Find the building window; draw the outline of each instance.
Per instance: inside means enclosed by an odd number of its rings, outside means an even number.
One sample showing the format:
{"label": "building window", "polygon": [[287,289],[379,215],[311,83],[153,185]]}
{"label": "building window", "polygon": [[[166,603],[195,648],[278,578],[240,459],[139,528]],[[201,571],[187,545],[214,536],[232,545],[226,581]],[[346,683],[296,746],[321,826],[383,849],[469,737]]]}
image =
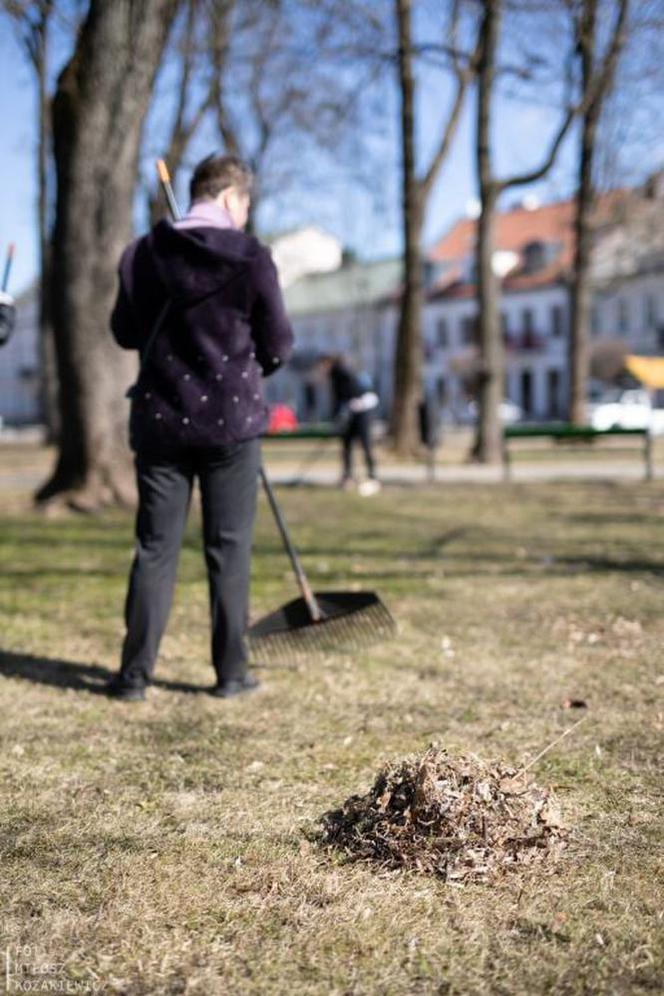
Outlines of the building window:
{"label": "building window", "polygon": [[621,297],[617,303],[617,318],[618,330],[622,333],[626,333],[629,331],[628,312],[627,301]]}
{"label": "building window", "polygon": [[650,294],[644,298],[644,322],[645,330],[648,331],[655,329],[657,322],[657,314],[656,301],[654,295]]}
{"label": "building window", "polygon": [[559,369],[553,368],[548,370],[548,394],[549,414],[554,418],[559,417],[561,413],[561,400],[560,396],[561,390],[561,375]]}
{"label": "building window", "polygon": [[525,414],[528,415],[532,414],[533,406],[533,376],[531,371],[527,369],[521,372],[521,405]]}
{"label": "building window", "polygon": [[525,245],[523,252],[523,258],[524,268],[527,273],[533,273],[543,268],[547,262],[547,247],[544,242],[534,241]]}
{"label": "building window", "polygon": [[448,327],[447,319],[441,317],[437,319],[436,328],[436,343],[439,348],[444,349],[448,348],[449,344]]}
{"label": "building window", "polygon": [[522,310],[522,329],[524,336],[529,336],[533,334],[534,330],[534,325],[533,312],[531,308],[526,308]]}
{"label": "building window", "polygon": [[551,333],[554,338],[561,338],[564,334],[564,320],[563,307],[558,304],[551,306]]}
{"label": "building window", "polygon": [[476,339],[477,320],[475,316],[467,316],[461,319],[461,340],[464,345],[471,345],[475,343]]}
{"label": "building window", "polygon": [[445,377],[438,377],[436,383],[436,391],[437,403],[439,407],[443,407],[446,404],[447,396]]}
{"label": "building window", "polygon": [[591,307],[590,318],[591,335],[595,336],[599,335],[600,329],[600,315],[599,308],[596,304]]}

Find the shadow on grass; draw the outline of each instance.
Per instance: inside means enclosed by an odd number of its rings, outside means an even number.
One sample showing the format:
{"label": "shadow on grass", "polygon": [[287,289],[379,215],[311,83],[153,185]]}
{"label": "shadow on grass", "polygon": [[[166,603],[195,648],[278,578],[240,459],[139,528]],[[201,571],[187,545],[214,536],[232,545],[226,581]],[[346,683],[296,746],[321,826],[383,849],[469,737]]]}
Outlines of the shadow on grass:
{"label": "shadow on grass", "polygon": [[640,573],[649,574],[659,577],[664,577],[664,563],[645,559],[627,559],[621,560],[608,557],[582,557],[575,558],[569,557],[557,558],[558,563],[566,565],[570,569],[585,573]]}
{"label": "shadow on grass", "polygon": [[[102,666],[0,650],[0,674],[6,677],[13,677],[48,686],[71,689],[88,693],[105,695],[105,683],[115,673]],[[185,682],[154,679],[151,685],[168,690],[194,694],[205,693],[209,686],[200,686]]]}
{"label": "shadow on grass", "polygon": [[603,526],[615,526],[624,525],[636,527],[656,526],[661,527],[664,523],[664,516],[655,512],[612,511],[607,513],[601,512],[593,512],[564,514],[565,521],[579,525],[596,527]]}
{"label": "shadow on grass", "polygon": [[38,580],[55,577],[91,578],[120,579],[126,577],[128,571],[125,569],[111,570],[103,568],[90,568],[74,566],[51,566],[47,567],[21,567],[13,569],[3,569],[2,577],[7,579],[30,580]]}

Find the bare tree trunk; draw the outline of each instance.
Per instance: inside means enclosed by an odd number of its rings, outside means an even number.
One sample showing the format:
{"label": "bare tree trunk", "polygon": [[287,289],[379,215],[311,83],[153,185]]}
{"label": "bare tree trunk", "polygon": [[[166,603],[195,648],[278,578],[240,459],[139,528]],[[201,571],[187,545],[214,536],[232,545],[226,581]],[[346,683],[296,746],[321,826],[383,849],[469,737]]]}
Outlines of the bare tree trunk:
{"label": "bare tree trunk", "polygon": [[477,125],[476,161],[481,205],[476,244],[476,270],[478,314],[477,323],[481,362],[479,385],[479,416],[474,454],[481,462],[497,463],[501,457],[502,431],[499,413],[503,390],[504,368],[504,349],[498,311],[498,289],[493,267],[493,258],[495,247],[495,215],[499,189],[493,177],[491,161],[491,103],[495,74],[495,63],[500,17],[499,3],[492,0],[485,0],[481,32],[481,51],[478,70]]}
{"label": "bare tree trunk", "polygon": [[46,424],[49,442],[57,436],[57,378],[50,310],[49,268],[50,264],[50,187],[49,176],[50,154],[50,102],[48,88],[49,48],[51,23],[54,10],[54,0],[34,0],[22,3],[5,1],[2,6],[15,24],[20,42],[26,53],[35,77],[37,89],[37,179],[38,194],[37,219],[39,258],[38,308],[39,350],[39,394],[40,416]]}
{"label": "bare tree trunk", "polygon": [[[197,49],[197,36],[207,12],[202,0],[186,0],[186,12],[180,44],[181,64],[175,112],[168,140],[161,152],[168,165],[171,176],[175,179],[182,168],[189,145],[211,107],[214,88],[212,83],[202,90],[196,72],[197,64],[200,60],[200,53]],[[157,184],[152,188],[148,198],[148,214],[151,225],[160,220],[166,214],[162,188]],[[210,9],[209,17],[218,16],[219,0]],[[192,101],[191,93],[198,93],[192,108],[188,106]]]}
{"label": "bare tree trunk", "polygon": [[55,471],[36,496],[40,501],[63,495],[79,507],[94,507],[106,501],[132,501],[133,493],[126,425],[129,408],[124,394],[136,371],[136,357],[117,348],[107,328],[117,286],[116,270],[118,259],[132,232],[132,212],[142,126],[170,23],[176,9],[176,0],[91,0],[72,58],[59,76],[53,107],[53,128],[57,183],[52,275],[52,307],[59,380],[61,434]]}
{"label": "bare tree trunk", "polygon": [[48,91],[48,69],[49,23],[53,7],[52,0],[46,0],[40,5],[39,20],[35,30],[33,61],[37,77],[38,91],[38,225],[40,269],[39,290],[40,393],[42,414],[46,427],[48,441],[53,442],[57,439],[59,430],[59,417],[57,401],[57,376],[54,337],[51,318],[50,289],[51,248],[49,206],[50,197],[49,170],[51,133],[50,122],[50,101]]}
{"label": "bare tree trunk", "polygon": [[[591,306],[590,269],[592,242],[591,218],[595,201],[593,174],[599,107],[595,103],[583,117],[582,131],[574,227],[575,237],[574,263],[571,287],[571,306],[568,361],[570,381],[568,419],[572,424],[583,425],[586,420],[586,398],[589,367],[588,326]],[[596,0],[591,0],[586,6],[593,9],[591,18],[594,23]],[[583,60],[585,78],[587,57],[584,52]]]}
{"label": "bare tree trunk", "polygon": [[496,463],[501,459],[502,435],[500,408],[504,388],[505,356],[499,312],[499,282],[493,271],[493,258],[495,247],[495,215],[499,198],[507,189],[536,182],[550,170],[572,123],[583,105],[567,107],[559,127],[542,162],[533,170],[498,180],[493,173],[491,151],[491,101],[496,74],[496,62],[503,0],[482,0],[483,13],[480,31],[480,48],[478,60],[477,127],[476,159],[481,202],[481,212],[478,225],[476,251],[478,319],[480,352],[479,405],[480,412],[472,455],[483,462]]}
{"label": "bare tree trunk", "polygon": [[477,437],[474,456],[484,463],[495,463],[500,460],[502,444],[502,424],[500,418],[500,406],[503,395],[504,373],[504,348],[499,317],[497,280],[492,263],[495,246],[495,231],[496,197],[495,189],[491,187],[482,192],[482,210],[478,223],[476,254],[478,317],[477,322],[477,331],[481,360],[478,382],[479,394],[479,411]]}
{"label": "bare tree trunk", "polygon": [[414,121],[414,82],[412,66],[411,0],[396,0],[397,19],[399,34],[399,73],[402,101],[401,110],[402,132],[402,190],[404,253],[402,291],[396,344],[391,433],[394,447],[397,452],[406,455],[416,449],[419,443],[418,405],[422,397],[422,318],[423,288],[420,246],[423,221],[423,206],[416,175]]}
{"label": "bare tree trunk", "polygon": [[402,292],[395,350],[393,398],[390,425],[390,434],[395,451],[406,456],[418,450],[420,443],[419,406],[423,399],[423,349],[422,320],[424,289],[421,243],[426,206],[440,171],[449,154],[459,123],[468,85],[475,72],[479,53],[479,32],[475,51],[462,56],[457,44],[461,5],[455,0],[450,6],[450,17],[445,34],[456,85],[454,96],[437,146],[426,170],[421,175],[417,172],[415,141],[415,81],[413,71],[412,0],[394,0],[398,33],[398,63],[401,100],[403,258]]}
{"label": "bare tree trunk", "polygon": [[586,421],[586,401],[590,362],[588,329],[590,316],[592,291],[590,285],[592,244],[593,240],[592,217],[595,204],[594,170],[598,131],[603,101],[612,83],[620,51],[624,43],[623,34],[628,11],[628,0],[619,0],[616,22],[608,53],[598,68],[596,62],[598,0],[583,0],[583,6],[577,29],[577,44],[580,56],[583,94],[586,99],[582,121],[575,220],[575,251],[570,300],[571,306],[568,352],[569,382],[568,419],[572,424],[583,425]]}

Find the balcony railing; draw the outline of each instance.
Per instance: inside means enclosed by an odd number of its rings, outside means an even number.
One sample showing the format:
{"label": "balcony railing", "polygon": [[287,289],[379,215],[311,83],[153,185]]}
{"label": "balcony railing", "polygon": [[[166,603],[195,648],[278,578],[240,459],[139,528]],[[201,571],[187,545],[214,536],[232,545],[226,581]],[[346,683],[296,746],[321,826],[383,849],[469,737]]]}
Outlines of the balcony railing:
{"label": "balcony railing", "polygon": [[525,331],[518,333],[514,333],[508,332],[504,333],[504,342],[507,350],[516,352],[525,351],[531,352],[544,350],[546,346],[546,338],[543,334],[533,331]]}

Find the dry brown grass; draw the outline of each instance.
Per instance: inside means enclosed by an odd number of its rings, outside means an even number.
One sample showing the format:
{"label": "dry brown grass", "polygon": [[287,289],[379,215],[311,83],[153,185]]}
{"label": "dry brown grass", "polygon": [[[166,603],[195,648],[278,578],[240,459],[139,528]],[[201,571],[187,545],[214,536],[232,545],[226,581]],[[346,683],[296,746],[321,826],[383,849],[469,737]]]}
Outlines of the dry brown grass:
{"label": "dry brown grass", "polygon": [[[131,550],[131,520],[122,514],[45,521],[26,512],[21,495],[9,496],[0,525],[0,703],[2,707],[2,909],[6,944],[31,946],[33,962],[57,961],[62,979],[99,984],[99,992],[137,994],[472,994],[652,994],[664,988],[664,921],[662,839],[662,774],[664,727],[664,494],[660,485],[571,485],[388,489],[372,501],[328,491],[282,491],[285,507],[317,587],[377,587],[400,621],[399,638],[356,657],[334,656],[294,668],[262,668],[263,690],[243,700],[221,702],[191,689],[208,684],[206,593],[194,517],[183,554],[178,595],[149,701],[124,705],[94,693],[117,658],[121,606]],[[509,876],[498,885],[456,887],[414,872],[379,872],[328,853],[306,839],[319,816],[354,792],[367,792],[381,764],[440,741],[452,749],[522,764],[573,721],[577,715],[560,707],[566,697],[588,701],[588,721],[535,767],[538,782],[555,787],[573,831],[562,862]],[[264,506],[257,534],[254,607],[259,615],[292,595],[287,564]]]}

